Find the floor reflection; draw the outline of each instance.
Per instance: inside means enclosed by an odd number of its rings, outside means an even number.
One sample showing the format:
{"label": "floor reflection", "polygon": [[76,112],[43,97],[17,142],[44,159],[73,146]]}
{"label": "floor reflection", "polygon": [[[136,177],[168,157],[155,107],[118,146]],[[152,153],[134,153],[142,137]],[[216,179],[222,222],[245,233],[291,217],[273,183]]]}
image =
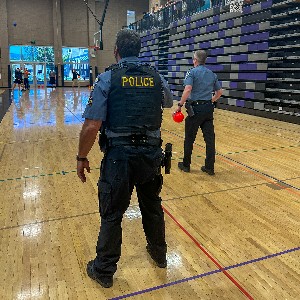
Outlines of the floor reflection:
{"label": "floor reflection", "polygon": [[81,124],[83,121],[82,115],[87,104],[90,92],[88,89],[57,89],[53,90],[49,88],[47,89],[32,89],[32,90],[20,93],[16,90],[12,92],[13,99],[15,106],[13,114],[13,124],[16,129],[20,129],[39,126],[51,126]]}

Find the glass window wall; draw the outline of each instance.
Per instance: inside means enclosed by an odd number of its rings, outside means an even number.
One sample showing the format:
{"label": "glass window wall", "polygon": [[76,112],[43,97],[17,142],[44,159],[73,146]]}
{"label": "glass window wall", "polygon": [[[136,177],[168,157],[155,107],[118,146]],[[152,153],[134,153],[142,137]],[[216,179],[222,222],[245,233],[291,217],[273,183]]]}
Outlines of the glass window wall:
{"label": "glass window wall", "polygon": [[80,77],[77,79],[82,80],[89,80],[89,53],[88,48],[65,47],[64,47],[62,50],[62,55],[64,66],[64,80],[67,81],[71,81],[73,78],[72,70],[74,69],[78,73]]}

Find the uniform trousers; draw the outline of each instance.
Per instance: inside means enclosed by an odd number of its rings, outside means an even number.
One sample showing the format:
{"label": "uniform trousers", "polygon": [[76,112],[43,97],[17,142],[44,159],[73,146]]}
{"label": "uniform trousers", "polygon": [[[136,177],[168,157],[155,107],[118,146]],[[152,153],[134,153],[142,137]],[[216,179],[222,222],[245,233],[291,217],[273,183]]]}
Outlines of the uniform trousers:
{"label": "uniform trousers", "polygon": [[185,132],[184,149],[184,153],[183,166],[189,167],[191,163],[191,159],[193,148],[193,144],[196,138],[199,127],[201,128],[206,145],[206,153],[205,166],[207,169],[214,170],[215,156],[215,137],[213,119],[214,106],[212,102],[207,102],[203,104],[192,105],[194,112],[194,116],[188,116],[185,120]]}
{"label": "uniform trousers", "polygon": [[124,214],[129,205],[134,186],[136,187],[137,195],[142,218],[143,227],[147,242],[152,251],[158,256],[165,257],[167,248],[165,240],[165,228],[164,215],[159,195],[162,187],[163,181],[161,173],[162,149],[157,146],[116,146],[109,147],[102,161],[101,166],[100,176],[98,184],[98,193],[101,221],[101,225],[96,248],[97,255],[94,262],[97,273],[102,276],[111,276],[117,271],[117,263],[121,255],[122,233],[121,222]]}

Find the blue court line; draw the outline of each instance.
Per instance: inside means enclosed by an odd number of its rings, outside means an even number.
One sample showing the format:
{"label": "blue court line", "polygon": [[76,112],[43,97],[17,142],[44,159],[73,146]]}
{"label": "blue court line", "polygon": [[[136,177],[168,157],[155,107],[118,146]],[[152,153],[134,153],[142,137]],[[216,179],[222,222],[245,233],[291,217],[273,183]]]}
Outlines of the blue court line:
{"label": "blue court line", "polygon": [[224,270],[228,270],[255,263],[261,261],[280,256],[288,253],[295,252],[300,250],[300,246],[295,248],[289,249],[279,252],[261,257],[243,262],[229,266],[225,267],[222,269],[218,269],[190,277],[185,278],[164,284],[145,289],[138,291],[119,296],[112,298],[107,299],[109,300],[116,300],[123,299],[143,294],[154,291],[171,286],[197,279],[212,275],[214,274],[223,272]]}

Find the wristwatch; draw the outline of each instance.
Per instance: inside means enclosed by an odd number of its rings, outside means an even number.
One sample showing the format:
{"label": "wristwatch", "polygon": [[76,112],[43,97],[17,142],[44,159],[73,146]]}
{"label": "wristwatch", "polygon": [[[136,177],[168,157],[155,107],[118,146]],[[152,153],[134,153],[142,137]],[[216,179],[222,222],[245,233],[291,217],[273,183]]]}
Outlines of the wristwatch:
{"label": "wristwatch", "polygon": [[76,156],[76,160],[79,161],[86,161],[89,160],[85,157],[79,157],[77,154]]}
{"label": "wristwatch", "polygon": [[183,104],[178,103],[179,108],[180,107],[183,107]]}

